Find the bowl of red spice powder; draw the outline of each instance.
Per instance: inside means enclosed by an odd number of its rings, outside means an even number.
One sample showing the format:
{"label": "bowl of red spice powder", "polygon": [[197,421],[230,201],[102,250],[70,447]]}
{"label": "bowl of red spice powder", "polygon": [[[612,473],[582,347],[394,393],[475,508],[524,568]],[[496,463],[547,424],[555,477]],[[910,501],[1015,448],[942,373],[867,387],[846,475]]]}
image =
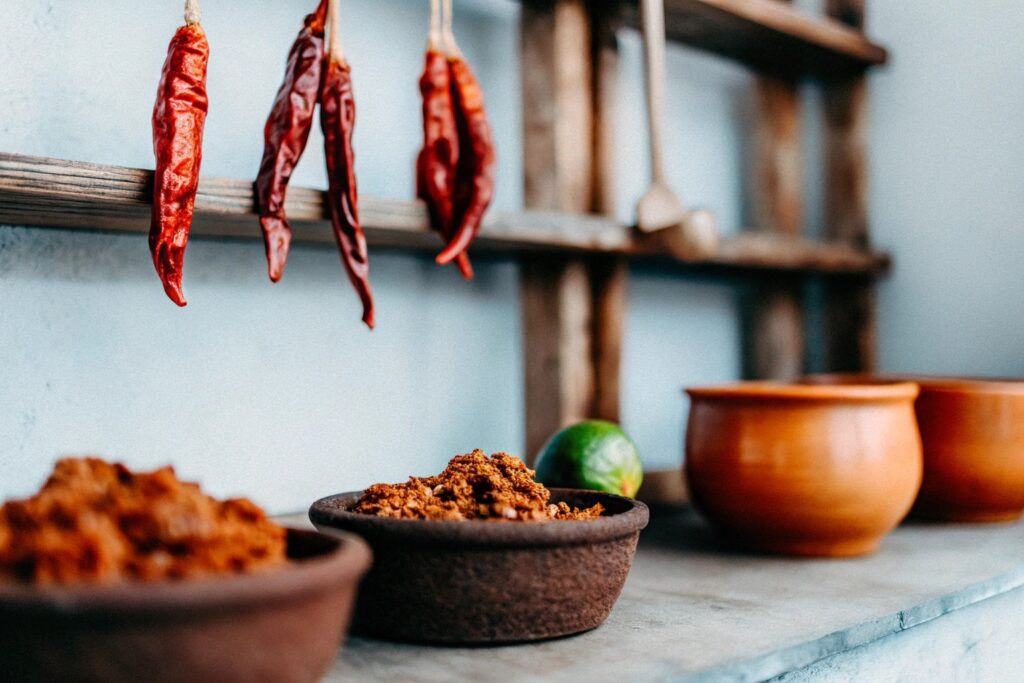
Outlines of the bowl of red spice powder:
{"label": "bowl of red spice powder", "polygon": [[432,477],[412,477],[402,484],[376,484],[363,491],[325,497],[312,505],[308,515],[319,530],[340,529],[361,535],[373,549],[375,563],[361,585],[352,632],[383,639],[442,644],[489,644],[533,641],[569,635],[595,628],[605,621],[620,593],[632,563],[640,531],[647,525],[649,514],[645,504],[619,496],[592,491],[544,488],[520,459],[500,452],[489,457],[479,450],[453,458],[444,472]]}
{"label": "bowl of red spice powder", "polygon": [[16,681],[272,681],[308,683],[318,680],[335,659],[346,631],[358,582],[372,560],[365,542],[352,535],[282,528],[248,499],[218,500],[204,494],[196,484],[180,481],[171,467],[141,473],[97,458],[71,458],[60,460],[42,489],[29,499],[6,501],[0,509],[0,679]]}

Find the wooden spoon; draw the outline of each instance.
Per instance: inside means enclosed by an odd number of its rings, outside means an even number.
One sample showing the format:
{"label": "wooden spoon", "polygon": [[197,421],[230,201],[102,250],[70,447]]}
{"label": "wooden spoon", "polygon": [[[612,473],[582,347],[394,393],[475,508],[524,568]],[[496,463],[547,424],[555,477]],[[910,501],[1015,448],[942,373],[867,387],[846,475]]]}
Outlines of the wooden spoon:
{"label": "wooden spoon", "polygon": [[637,227],[644,232],[651,232],[684,223],[687,213],[685,207],[666,182],[663,159],[664,92],[665,88],[665,40],[663,6],[662,0],[641,0],[642,27],[645,63],[645,85],[647,101],[651,170],[652,182],[637,206]]}
{"label": "wooden spoon", "polygon": [[664,92],[665,88],[665,36],[663,0],[641,0],[642,25],[645,59],[645,80],[648,115],[651,168],[651,184],[637,205],[637,227],[641,232],[648,233],[671,229],[675,233],[670,241],[676,244],[675,251],[694,257],[707,256],[717,248],[717,234],[711,214],[703,210],[692,216],[666,182],[663,159]]}

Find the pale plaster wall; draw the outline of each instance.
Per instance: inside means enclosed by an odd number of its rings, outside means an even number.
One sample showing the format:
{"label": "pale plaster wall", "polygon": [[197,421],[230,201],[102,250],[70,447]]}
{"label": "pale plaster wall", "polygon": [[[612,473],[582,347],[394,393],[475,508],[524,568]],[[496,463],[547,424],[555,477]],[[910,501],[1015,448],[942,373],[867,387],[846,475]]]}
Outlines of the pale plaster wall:
{"label": "pale plaster wall", "polygon": [[[0,226],[0,498],[33,490],[58,454],[96,452],[144,467],[170,461],[218,493],[247,492],[276,511],[300,509],[318,495],[437,469],[451,454],[475,447],[522,452],[521,335],[515,261],[481,257],[471,286],[423,256],[376,251],[372,256],[380,326],[371,335],[359,325],[356,303],[334,251],[297,247],[283,283],[266,282],[261,245],[194,240],[188,251],[185,280],[190,307],[179,311],[165,300],[150,265],[145,239]],[[880,292],[881,359],[885,369],[1022,374],[1019,266],[1024,240],[1016,221],[1024,216],[1024,196],[1015,189],[1024,150],[1018,119],[1024,108],[1020,11],[1014,3],[958,3],[955,12],[924,1],[878,2],[870,10],[871,32],[893,49],[892,64],[872,77],[872,215],[879,245],[896,253],[897,271]],[[159,68],[180,13],[178,0],[141,3],[124,0],[6,0],[0,32],[0,150],[141,167],[152,166],[149,118]],[[624,420],[650,468],[678,465],[686,408],[680,387],[738,377],[740,344],[734,285],[685,280],[669,270],[634,268],[624,357]],[[420,133],[417,90],[427,3],[414,0],[349,0],[344,4],[345,42],[354,70],[359,110],[356,138],[360,190],[367,195],[406,198],[412,193],[411,164]],[[261,154],[261,130],[290,43],[308,3],[222,1],[204,6],[213,51],[209,79],[211,100],[202,170],[210,175],[252,178]],[[742,223],[750,75],[735,65],[673,45],[669,50],[669,175],[688,202],[713,207],[727,232]],[[458,1],[457,32],[484,85],[499,145],[498,208],[513,209],[521,205],[517,4],[503,0]],[[624,219],[644,187],[646,171],[639,39],[623,33],[619,208]],[[294,180],[297,185],[324,186],[317,131]],[[818,160],[816,99],[809,99],[807,160]],[[820,216],[819,174],[808,171],[808,224]]]}

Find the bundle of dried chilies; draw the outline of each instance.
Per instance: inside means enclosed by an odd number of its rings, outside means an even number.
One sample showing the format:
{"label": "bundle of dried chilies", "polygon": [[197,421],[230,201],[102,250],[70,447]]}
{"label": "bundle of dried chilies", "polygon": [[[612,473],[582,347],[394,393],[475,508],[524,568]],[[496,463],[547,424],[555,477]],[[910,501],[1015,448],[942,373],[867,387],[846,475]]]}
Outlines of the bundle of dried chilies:
{"label": "bundle of dried chilies", "polygon": [[[425,202],[432,227],[447,242],[453,237],[454,193],[459,144],[447,55],[443,43],[441,23],[440,0],[431,0],[431,21],[424,70],[419,83],[422,100],[424,142],[416,163],[416,196]],[[456,261],[464,277],[469,280],[474,275],[467,253],[459,254]]]}
{"label": "bundle of dried chilies", "polygon": [[423,105],[424,145],[417,159],[416,175],[417,194],[427,205],[432,227],[447,243],[436,259],[440,265],[455,260],[466,279],[473,277],[467,249],[479,231],[483,216],[493,196],[495,155],[492,132],[487,117],[479,84],[457,46],[451,29],[452,11],[451,0],[445,0],[442,19],[438,0],[431,0],[431,25],[424,71],[420,83]]}
{"label": "bundle of dried chilies", "polygon": [[[315,106],[319,101],[329,184],[328,204],[332,226],[346,271],[361,300],[363,311],[362,319],[371,329],[374,325],[374,307],[368,272],[368,255],[365,237],[360,227],[352,136],[355,119],[355,106],[349,66],[341,49],[339,19],[339,0],[321,0],[316,12],[308,16],[290,53],[284,81],[278,93],[264,131],[265,150],[256,184],[261,223],[266,245],[269,275],[272,281],[279,280],[284,270],[291,238],[291,230],[283,209],[288,181],[306,145],[311,128]],[[325,24],[330,28],[329,48],[324,51]]]}
{"label": "bundle of dried chilies", "polygon": [[152,213],[149,243],[156,270],[169,297],[180,306],[187,305],[182,290],[183,260],[192,220],[202,153],[202,137],[208,106],[206,75],[210,48],[200,22],[198,0],[185,0],[185,25],[179,28],[172,39],[162,73],[152,118],[155,166]]}
{"label": "bundle of dried chilies", "polygon": [[[340,45],[339,0],[320,0],[317,9],[307,17],[289,54],[285,75],[264,129],[264,152],[255,186],[271,281],[278,282],[285,269],[292,233],[285,211],[286,188],[309,139],[315,109],[319,102],[329,185],[327,196],[330,219],[346,272],[362,303],[364,323],[373,328],[374,312],[366,239],[360,225],[352,138],[356,112],[350,69]],[[420,87],[423,98],[424,143],[416,164],[417,195],[427,204],[432,226],[447,244],[435,260],[442,265],[454,261],[468,280],[473,274],[467,250],[478,231],[493,194],[495,155],[493,138],[479,85],[456,44],[451,30],[452,0],[432,0],[430,37]],[[181,288],[183,259],[192,218],[202,152],[202,136],[208,104],[205,86],[209,47],[199,21],[198,0],[185,0],[185,23],[171,41],[153,113],[156,168],[150,244],[156,269],[170,298],[183,307],[186,303]]]}

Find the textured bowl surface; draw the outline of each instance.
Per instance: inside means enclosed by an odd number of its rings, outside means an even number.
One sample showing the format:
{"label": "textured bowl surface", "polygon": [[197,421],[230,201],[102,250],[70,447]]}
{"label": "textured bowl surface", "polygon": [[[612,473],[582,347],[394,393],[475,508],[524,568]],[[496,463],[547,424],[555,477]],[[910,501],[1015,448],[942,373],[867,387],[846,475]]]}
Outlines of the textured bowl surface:
{"label": "textured bowl surface", "polygon": [[5,681],[189,681],[222,682],[266,681],[308,683],[318,680],[334,659],[348,624],[358,580],[370,565],[370,551],[364,542],[349,534],[328,535],[289,529],[288,554],[293,561],[283,568],[248,574],[188,581],[43,588],[0,583],[0,670]]}
{"label": "textured bowl surface", "polygon": [[755,382],[687,390],[692,400],[686,439],[685,473],[695,506],[726,536],[745,548],[775,553],[820,556],[850,556],[871,553],[907,513],[919,489],[922,473],[921,444],[912,407],[919,388],[913,383],[854,386],[811,386]]}
{"label": "textured bowl surface", "polygon": [[[915,406],[924,449],[924,475],[921,489],[913,510],[913,515],[940,521],[967,522],[996,522],[1017,520],[1024,510],[1024,380],[912,376],[907,378],[919,383],[922,390]],[[816,383],[891,382],[901,378],[882,375],[827,375],[809,377],[808,381]]]}
{"label": "textured bowl surface", "polygon": [[642,503],[610,494],[552,488],[552,499],[583,507],[599,502],[606,508],[605,516],[595,520],[538,522],[433,521],[392,519],[350,512],[361,492],[344,493],[319,500],[310,507],[310,519],[319,528],[336,528],[360,534],[372,547],[376,562],[361,586],[353,630],[361,634],[394,640],[454,644],[483,644],[537,640],[581,632],[599,626],[607,617],[622,588],[632,562],[639,534],[648,522],[648,510]]}

